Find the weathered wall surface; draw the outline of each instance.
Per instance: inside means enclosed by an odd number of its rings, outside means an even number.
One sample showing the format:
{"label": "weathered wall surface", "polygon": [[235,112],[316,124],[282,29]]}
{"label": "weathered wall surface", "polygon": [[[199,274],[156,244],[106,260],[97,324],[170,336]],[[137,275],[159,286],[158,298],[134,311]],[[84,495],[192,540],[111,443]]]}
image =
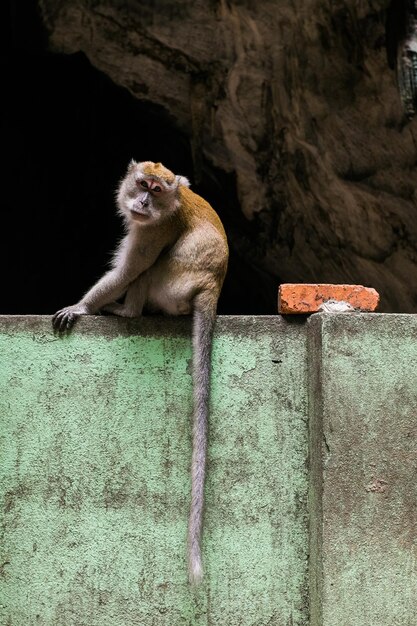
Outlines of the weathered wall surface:
{"label": "weathered wall surface", "polygon": [[402,110],[394,73],[388,64],[386,50],[386,25],[389,0],[353,0],[263,1],[242,0],[238,2],[191,0],[147,2],[40,0],[43,20],[49,34],[49,46],[54,51],[69,53],[83,50],[94,65],[108,74],[116,83],[126,86],[137,98],[162,105],[192,141],[196,176],[204,161],[236,176],[236,187],[242,211],[250,219],[258,216],[249,228],[239,228],[231,218],[229,233],[232,244],[249,264],[285,282],[340,282],[373,285],[382,295],[382,311],[414,312],[417,304],[417,223],[414,217],[417,207],[415,191],[417,180],[416,121],[406,122]]}
{"label": "weathered wall surface", "polygon": [[9,626],[91,626],[268,625],[286,626],[307,624],[307,453],[306,340],[302,325],[287,323],[280,318],[219,319],[213,357],[214,370],[204,542],[205,583],[194,593],[188,586],[185,553],[189,494],[191,387],[190,364],[190,324],[182,320],[145,320],[136,323],[111,319],[82,319],[70,337],[53,337],[49,318],[1,318],[0,322],[0,376],[1,456],[0,479],[2,529],[0,595],[0,623]]}
{"label": "weathered wall surface", "polygon": [[49,318],[0,317],[0,444],[0,484],[2,537],[0,557],[0,623],[9,626],[363,626],[414,626],[417,621],[417,486],[417,431],[415,421],[417,398],[417,315],[319,314],[307,319],[273,317],[219,318],[214,346],[212,402],[204,542],[205,582],[196,592],[188,587],[185,552],[189,491],[191,388],[190,367],[190,321],[150,318],[139,321],[103,318],[82,319],[69,337],[54,337]]}
{"label": "weathered wall surface", "polygon": [[411,626],[417,623],[417,482],[417,430],[416,421],[417,399],[417,316],[389,316],[371,314],[364,316],[351,315],[335,316],[329,315],[315,316],[310,329],[309,370],[315,384],[314,409],[311,413],[312,451],[316,461],[311,465],[313,492],[320,500],[320,506],[316,501],[312,521],[321,568],[311,572],[316,596],[314,606],[319,626],[363,626]]}

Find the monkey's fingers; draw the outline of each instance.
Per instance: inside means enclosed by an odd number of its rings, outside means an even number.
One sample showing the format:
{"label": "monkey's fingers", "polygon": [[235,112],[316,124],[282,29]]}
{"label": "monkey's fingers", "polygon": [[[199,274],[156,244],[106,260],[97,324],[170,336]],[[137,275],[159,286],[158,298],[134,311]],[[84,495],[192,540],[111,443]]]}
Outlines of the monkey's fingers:
{"label": "monkey's fingers", "polygon": [[54,331],[59,331],[60,327],[60,320],[62,313],[61,311],[58,311],[53,315],[52,320],[52,324]]}
{"label": "monkey's fingers", "polygon": [[52,322],[54,330],[54,331],[59,333],[63,332],[64,328],[63,323],[64,313],[60,312],[57,312],[54,316]]}
{"label": "monkey's fingers", "polygon": [[79,316],[79,315],[67,309],[63,309],[54,314],[52,321],[54,330],[60,333],[70,330]]}

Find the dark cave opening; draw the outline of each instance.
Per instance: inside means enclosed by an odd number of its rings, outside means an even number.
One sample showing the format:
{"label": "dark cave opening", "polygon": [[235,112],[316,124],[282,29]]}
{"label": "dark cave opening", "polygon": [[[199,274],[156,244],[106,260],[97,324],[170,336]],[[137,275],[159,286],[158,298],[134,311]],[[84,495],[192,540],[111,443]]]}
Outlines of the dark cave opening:
{"label": "dark cave opening", "polygon": [[[216,170],[203,162],[200,181],[194,184],[190,139],[178,130],[174,119],[161,107],[136,99],[125,89],[116,85],[104,74],[93,67],[82,52],[71,55],[55,54],[47,51],[46,38],[36,12],[36,1],[20,7],[12,1],[1,8],[4,34],[1,54],[4,84],[1,112],[3,158],[3,218],[1,260],[5,267],[0,314],[51,314],[61,307],[76,302],[107,268],[109,259],[122,234],[122,223],[116,213],[114,192],[131,159],[160,161],[175,172],[189,177],[193,189],[207,199],[219,213],[228,232],[233,228],[252,236],[239,209],[233,175]],[[270,290],[266,293],[258,271],[249,265],[232,244],[228,274],[218,308],[219,314],[251,314],[274,313],[276,284],[274,279],[269,280]]]}
{"label": "dark cave opening", "polygon": [[386,29],[386,47],[388,64],[391,69],[395,69],[397,58],[398,45],[405,37],[407,29],[407,12],[411,5],[410,0],[392,0],[387,9],[386,16],[386,21],[385,25]]}

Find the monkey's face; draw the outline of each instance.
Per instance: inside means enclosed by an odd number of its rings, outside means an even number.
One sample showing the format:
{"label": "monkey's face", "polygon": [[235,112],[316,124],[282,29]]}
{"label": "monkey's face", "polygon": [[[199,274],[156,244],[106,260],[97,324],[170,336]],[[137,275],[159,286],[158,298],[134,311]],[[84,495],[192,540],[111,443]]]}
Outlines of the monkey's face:
{"label": "monkey's face", "polygon": [[121,214],[130,222],[144,224],[159,221],[167,217],[175,211],[178,206],[177,193],[179,181],[170,171],[163,168],[169,175],[167,180],[162,176],[163,172],[158,171],[156,175],[150,170],[149,162],[143,163],[131,162],[128,171],[120,186],[118,194],[118,203]]}
{"label": "monkey's face", "polygon": [[130,214],[130,219],[140,222],[145,222],[163,217],[164,209],[169,199],[174,200],[172,191],[166,189],[160,181],[147,177],[137,176],[134,181],[136,189],[132,190],[131,197],[127,202]]}

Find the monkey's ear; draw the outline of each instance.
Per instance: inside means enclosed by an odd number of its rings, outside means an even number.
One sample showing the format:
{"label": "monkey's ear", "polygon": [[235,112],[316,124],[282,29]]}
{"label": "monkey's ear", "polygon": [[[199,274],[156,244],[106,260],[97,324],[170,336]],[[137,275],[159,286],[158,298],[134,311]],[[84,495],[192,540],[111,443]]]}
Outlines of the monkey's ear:
{"label": "monkey's ear", "polygon": [[176,178],[179,185],[183,185],[187,187],[190,187],[190,182],[186,177],[177,175]]}
{"label": "monkey's ear", "polygon": [[137,163],[134,159],[131,159],[131,160],[128,166],[128,170],[126,171],[130,172],[136,167]]}

